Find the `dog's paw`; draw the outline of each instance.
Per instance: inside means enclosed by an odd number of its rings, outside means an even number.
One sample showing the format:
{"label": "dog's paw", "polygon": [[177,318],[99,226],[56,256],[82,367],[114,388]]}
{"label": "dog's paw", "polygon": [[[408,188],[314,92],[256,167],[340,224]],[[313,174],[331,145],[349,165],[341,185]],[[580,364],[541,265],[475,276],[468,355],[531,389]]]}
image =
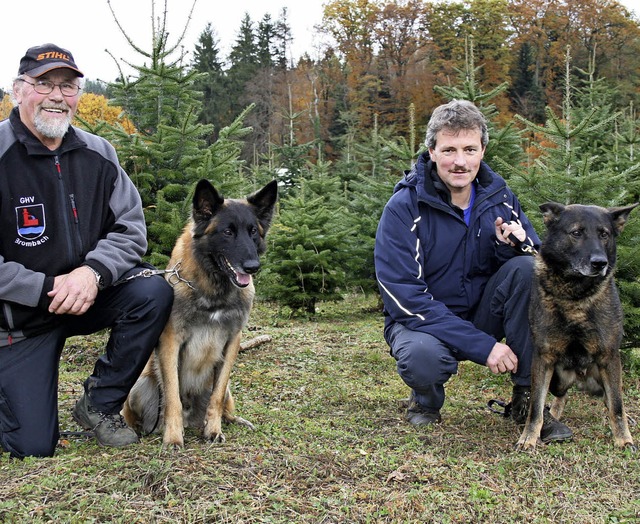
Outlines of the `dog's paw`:
{"label": "dog's paw", "polygon": [[221,432],[215,433],[215,432],[209,435],[205,435],[205,438],[211,442],[217,444],[221,444],[226,442],[226,439],[225,435]]}
{"label": "dog's paw", "polygon": [[179,449],[184,447],[184,427],[181,419],[176,420],[170,417],[165,420],[165,425],[163,433],[163,449]]}
{"label": "dog's paw", "polygon": [[165,435],[163,439],[162,449],[169,451],[176,451],[184,447],[184,441],[182,437],[178,438],[169,438]]}
{"label": "dog's paw", "polygon": [[224,443],[226,439],[222,431],[222,422],[220,418],[212,420],[205,420],[204,425],[203,433],[203,437],[211,442],[216,443]]}
{"label": "dog's paw", "polygon": [[626,452],[629,453],[633,454],[637,453],[638,449],[636,445],[632,442],[629,442],[625,443],[622,449]]}
{"label": "dog's paw", "polygon": [[526,451],[534,451],[539,441],[540,442],[538,438],[530,438],[523,436],[521,436],[517,443],[515,447],[517,451],[525,452]]}

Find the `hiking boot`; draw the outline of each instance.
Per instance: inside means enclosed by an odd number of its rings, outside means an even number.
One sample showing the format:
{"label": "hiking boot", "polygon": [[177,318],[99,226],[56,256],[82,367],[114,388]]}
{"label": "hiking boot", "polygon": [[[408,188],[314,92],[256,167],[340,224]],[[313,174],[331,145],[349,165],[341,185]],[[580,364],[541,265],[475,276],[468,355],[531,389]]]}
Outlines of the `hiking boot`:
{"label": "hiking boot", "polygon": [[[530,387],[515,385],[513,390],[511,403],[507,404],[505,408],[505,415],[510,416],[515,423],[519,425],[524,425],[527,419],[530,401]],[[572,430],[565,424],[559,421],[551,415],[549,408],[545,406],[543,413],[543,425],[540,434],[540,439],[545,443],[556,441],[562,441],[571,439],[573,435]]]}
{"label": "hiking boot", "polygon": [[508,416],[510,415],[513,421],[518,425],[524,425],[527,419],[530,401],[530,387],[526,386],[521,386],[515,385],[513,389],[511,402],[505,407],[505,415]]}
{"label": "hiking boot", "polygon": [[439,410],[427,410],[416,405],[417,406],[412,407],[407,410],[406,419],[409,423],[415,426],[426,426],[439,423],[441,422],[441,416]]}
{"label": "hiking boot", "polygon": [[572,430],[566,425],[552,416],[549,409],[545,406],[543,414],[543,425],[540,432],[540,438],[544,443],[565,441],[570,440],[573,436]]}
{"label": "hiking boot", "polygon": [[103,446],[120,447],[139,442],[137,435],[126,423],[123,418],[119,413],[113,414],[96,411],[90,404],[87,395],[83,394],[76,404],[73,410],[72,415],[75,421],[85,429],[93,431],[99,444]]}
{"label": "hiking boot", "polygon": [[431,409],[425,408],[417,403],[415,401],[413,391],[408,403],[408,407],[405,419],[411,424],[415,426],[426,426],[439,423],[441,422],[441,418],[440,411],[436,409]]}

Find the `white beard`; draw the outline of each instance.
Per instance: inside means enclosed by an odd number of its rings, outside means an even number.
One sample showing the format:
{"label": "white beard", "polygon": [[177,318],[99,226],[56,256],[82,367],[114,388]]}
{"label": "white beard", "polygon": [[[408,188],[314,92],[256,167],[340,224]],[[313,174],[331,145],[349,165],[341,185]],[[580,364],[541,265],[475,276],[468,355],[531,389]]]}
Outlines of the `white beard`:
{"label": "white beard", "polygon": [[45,137],[55,139],[64,137],[71,122],[68,112],[65,119],[51,119],[47,118],[43,109],[41,109],[35,113],[34,124],[37,131]]}

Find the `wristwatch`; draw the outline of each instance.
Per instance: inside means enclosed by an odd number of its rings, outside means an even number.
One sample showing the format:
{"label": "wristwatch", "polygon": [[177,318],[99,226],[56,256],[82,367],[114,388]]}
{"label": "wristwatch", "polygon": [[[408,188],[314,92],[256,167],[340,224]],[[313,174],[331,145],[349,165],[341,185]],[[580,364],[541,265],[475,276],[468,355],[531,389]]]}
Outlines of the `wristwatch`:
{"label": "wristwatch", "polygon": [[85,267],[86,267],[92,271],[94,275],[96,280],[96,284],[98,288],[98,290],[100,290],[104,289],[105,285],[104,284],[104,280],[101,274],[93,268],[90,266],[86,265]]}

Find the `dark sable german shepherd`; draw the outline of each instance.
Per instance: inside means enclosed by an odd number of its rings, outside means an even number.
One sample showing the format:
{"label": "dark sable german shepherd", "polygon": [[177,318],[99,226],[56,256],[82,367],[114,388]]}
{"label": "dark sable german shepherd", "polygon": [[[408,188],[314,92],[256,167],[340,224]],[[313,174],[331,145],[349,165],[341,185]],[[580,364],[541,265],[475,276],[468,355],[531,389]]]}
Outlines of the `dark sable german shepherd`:
{"label": "dark sable german shepherd", "polygon": [[616,238],[623,228],[631,211],[636,205],[607,209],[595,206],[548,204],[540,205],[547,230],[537,260],[531,295],[529,315],[534,347],[532,370],[531,401],[527,422],[516,446],[522,450],[535,448],[543,422],[543,410],[548,390],[555,396],[550,413],[558,419],[562,415],[568,389],[575,383],[591,394],[604,396],[615,445],[635,450],[622,400],[622,374],[619,348],[623,333],[623,313],[613,276],[616,259]]}
{"label": "dark sable german shepherd", "polygon": [[241,332],[248,320],[254,296],[252,276],[260,267],[259,255],[266,251],[265,237],[271,222],[277,197],[277,183],[273,181],[245,199],[224,199],[208,181],[202,179],[196,186],[193,201],[192,218],[177,241],[168,268],[179,268],[177,272],[167,273],[167,278],[174,288],[174,300],[172,312],[156,349],[129,395],[123,409],[123,414],[128,424],[139,432],[150,433],[164,427],[163,447],[183,447],[183,427],[202,428],[204,438],[223,443],[222,420],[241,423],[253,428],[250,423],[234,415],[234,402],[228,387],[230,375],[240,347]]}

